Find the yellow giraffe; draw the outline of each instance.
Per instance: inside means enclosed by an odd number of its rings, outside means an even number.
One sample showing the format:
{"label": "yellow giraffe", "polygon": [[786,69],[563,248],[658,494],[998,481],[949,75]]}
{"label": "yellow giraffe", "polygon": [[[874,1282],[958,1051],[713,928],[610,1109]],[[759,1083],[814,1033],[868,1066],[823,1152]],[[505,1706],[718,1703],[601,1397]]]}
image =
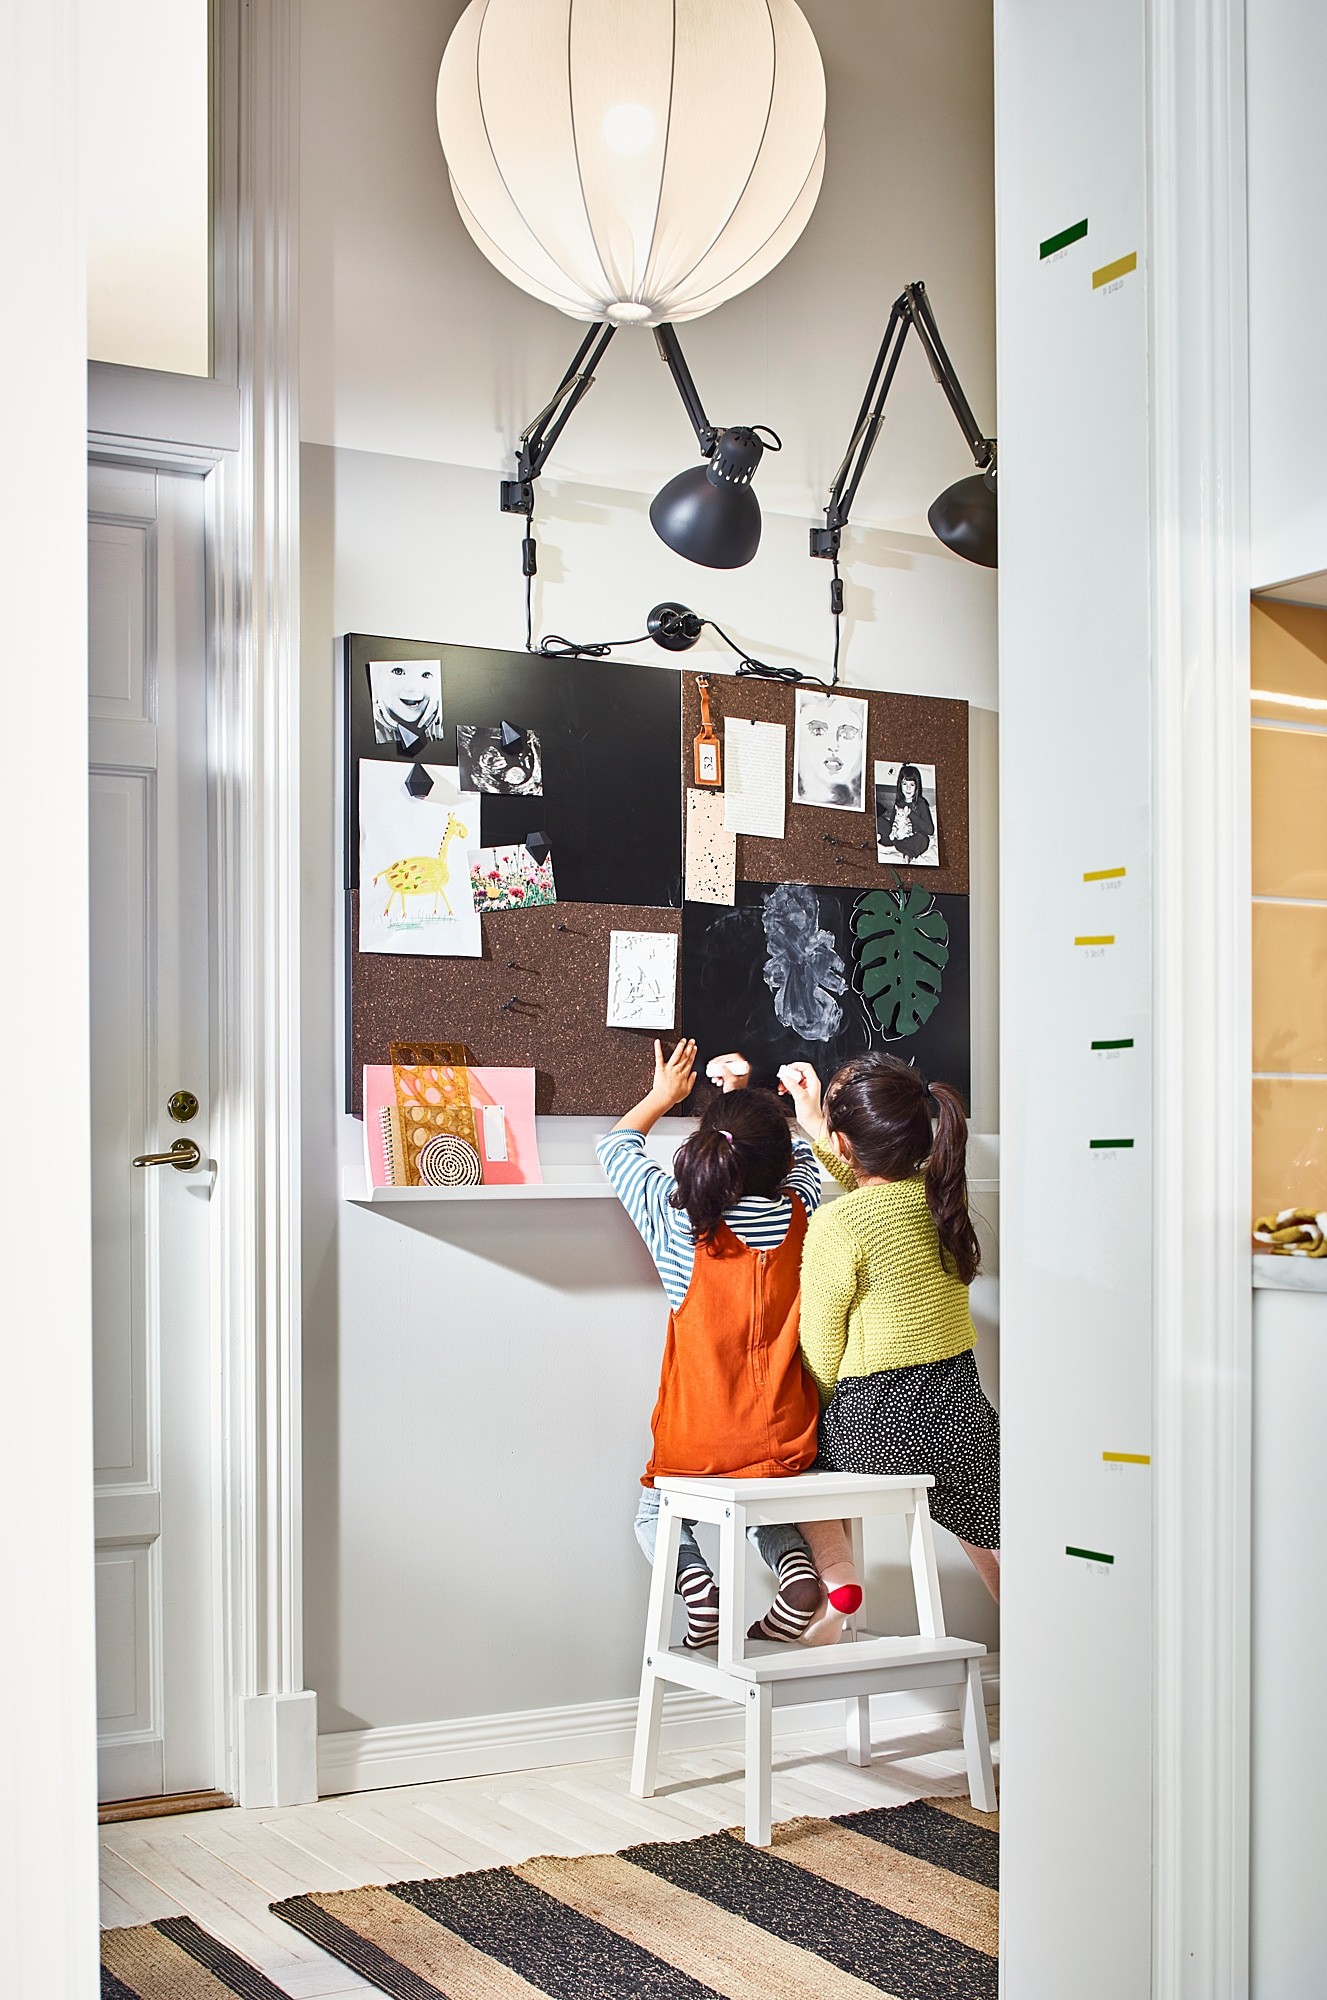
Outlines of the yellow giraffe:
{"label": "yellow giraffe", "polygon": [[383,915],[390,921],[393,903],[400,898],[402,922],[407,920],[407,898],[433,893],[434,898],[434,917],[438,915],[438,898],[446,905],[448,917],[454,914],[446,890],[450,875],[449,847],[453,840],[467,838],[467,828],[453,814],[449,814],[436,857],[418,856],[398,860],[374,876],[374,883],[387,880],[390,893]]}

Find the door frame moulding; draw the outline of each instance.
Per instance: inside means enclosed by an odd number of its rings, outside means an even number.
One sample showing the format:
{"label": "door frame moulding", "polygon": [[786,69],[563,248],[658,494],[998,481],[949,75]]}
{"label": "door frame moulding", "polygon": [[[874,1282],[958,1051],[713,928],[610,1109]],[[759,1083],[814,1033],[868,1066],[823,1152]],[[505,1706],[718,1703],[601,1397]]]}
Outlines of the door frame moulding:
{"label": "door frame moulding", "polygon": [[[182,406],[170,377],[138,379],[128,400],[94,391],[93,457],[204,475],[208,498],[209,740],[214,916],[213,1240],[217,1258],[213,1305],[219,1386],[214,1431],[218,1492],[219,1784],[245,1806],[300,1804],[316,1797],[316,1699],[303,1685],[300,1250],[298,422],[296,289],[298,100],[297,0],[222,0],[215,10],[218,114],[217,322],[234,324],[238,440],[163,437]],[[105,423],[121,412],[140,428],[131,437]]]}
{"label": "door frame moulding", "polygon": [[1153,1990],[1160,2000],[1241,2000],[1248,1994],[1251,1430],[1249,673],[1248,386],[1245,146],[1244,0],[1149,0],[1149,198],[1153,500],[1156,1210],[1155,1571]]}

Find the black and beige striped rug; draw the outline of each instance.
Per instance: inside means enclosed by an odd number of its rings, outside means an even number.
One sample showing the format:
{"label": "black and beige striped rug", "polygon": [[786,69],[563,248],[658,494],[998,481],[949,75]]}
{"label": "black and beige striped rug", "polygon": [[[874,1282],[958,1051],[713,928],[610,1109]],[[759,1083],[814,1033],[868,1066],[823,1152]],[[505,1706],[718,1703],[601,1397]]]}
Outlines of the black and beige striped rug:
{"label": "black and beige striped rug", "polygon": [[101,1934],[101,2000],[232,2000],[287,2000],[286,1994],[253,1966],[183,1915],[136,1927],[104,1930]]}
{"label": "black and beige striped rug", "polygon": [[995,1816],[977,1812],[965,1800],[940,1799],[827,1819],[800,1819],[776,1827],[771,1849],[756,1849],[729,1833],[582,1858],[539,1858],[509,1867],[448,1878],[301,1896],[272,1905],[274,1912],[396,2000],[715,2000],[868,2000],[883,1993],[899,2000],[994,2000],[997,1990],[997,1837]]}

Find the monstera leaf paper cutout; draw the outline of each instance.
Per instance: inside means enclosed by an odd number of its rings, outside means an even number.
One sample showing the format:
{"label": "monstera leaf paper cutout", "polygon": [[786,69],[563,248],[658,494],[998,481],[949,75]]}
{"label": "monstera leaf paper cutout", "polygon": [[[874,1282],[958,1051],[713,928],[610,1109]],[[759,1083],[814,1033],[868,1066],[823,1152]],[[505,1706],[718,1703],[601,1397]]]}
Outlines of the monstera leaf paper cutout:
{"label": "monstera leaf paper cutout", "polygon": [[894,890],[870,890],[858,900],[851,921],[857,944],[859,990],[887,1039],[903,1038],[919,1031],[940,1001],[943,972],[949,957],[949,926],[930,891],[915,887],[904,889],[896,874]]}

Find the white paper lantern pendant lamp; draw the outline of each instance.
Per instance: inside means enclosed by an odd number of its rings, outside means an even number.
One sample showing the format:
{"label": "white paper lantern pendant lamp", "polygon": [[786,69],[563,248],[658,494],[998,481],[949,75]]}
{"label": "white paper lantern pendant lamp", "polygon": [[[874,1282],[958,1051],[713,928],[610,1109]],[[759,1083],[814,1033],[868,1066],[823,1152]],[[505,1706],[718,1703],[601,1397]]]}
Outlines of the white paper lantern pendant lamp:
{"label": "white paper lantern pendant lamp", "polygon": [[825,83],[816,39],[795,0],[471,0],[448,41],[437,84],[438,124],[458,209],[478,248],[516,285],[576,319],[648,326],[688,320],[708,312],[768,275],[797,240],[815,205],[824,169]]}

